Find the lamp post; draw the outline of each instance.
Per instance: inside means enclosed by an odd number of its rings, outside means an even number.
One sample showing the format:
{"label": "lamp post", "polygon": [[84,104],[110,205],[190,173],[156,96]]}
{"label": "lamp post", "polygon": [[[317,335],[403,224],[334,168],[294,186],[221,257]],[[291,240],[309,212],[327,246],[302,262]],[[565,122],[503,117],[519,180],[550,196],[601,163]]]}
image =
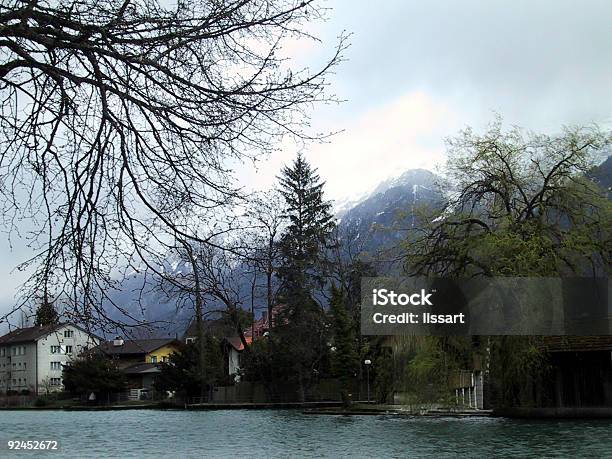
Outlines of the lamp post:
{"label": "lamp post", "polygon": [[370,385],[369,372],[369,368],[372,363],[370,359],[366,359],[364,362],[364,363],[366,367],[367,381],[367,400],[369,403],[370,399]]}

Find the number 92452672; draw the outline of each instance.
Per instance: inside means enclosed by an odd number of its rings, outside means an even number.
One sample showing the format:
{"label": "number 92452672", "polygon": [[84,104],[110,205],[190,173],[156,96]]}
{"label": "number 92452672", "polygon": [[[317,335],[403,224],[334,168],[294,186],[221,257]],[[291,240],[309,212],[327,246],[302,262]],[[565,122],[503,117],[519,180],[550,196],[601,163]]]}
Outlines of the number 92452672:
{"label": "number 92452672", "polygon": [[59,446],[58,442],[53,440],[7,440],[7,446],[9,450],[57,450]]}

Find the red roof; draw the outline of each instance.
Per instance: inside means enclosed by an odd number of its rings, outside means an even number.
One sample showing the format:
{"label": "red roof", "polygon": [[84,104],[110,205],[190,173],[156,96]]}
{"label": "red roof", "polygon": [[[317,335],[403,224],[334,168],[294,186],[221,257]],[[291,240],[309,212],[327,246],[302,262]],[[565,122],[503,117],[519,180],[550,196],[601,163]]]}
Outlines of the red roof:
{"label": "red roof", "polygon": [[[261,318],[254,322],[252,327],[246,327],[244,332],[245,336],[249,336],[250,338],[252,334],[256,338],[263,336],[266,331],[270,328],[269,318],[267,312],[261,317]],[[286,304],[280,304],[273,307],[272,311],[272,315],[275,319],[280,312],[286,308]]]}
{"label": "red roof", "polygon": [[[232,336],[234,337],[226,337],[225,339],[235,350],[239,351],[243,351],[244,349],[244,345],[241,339],[237,336]],[[252,342],[252,337],[248,336],[247,337],[245,332],[245,340],[249,346]]]}

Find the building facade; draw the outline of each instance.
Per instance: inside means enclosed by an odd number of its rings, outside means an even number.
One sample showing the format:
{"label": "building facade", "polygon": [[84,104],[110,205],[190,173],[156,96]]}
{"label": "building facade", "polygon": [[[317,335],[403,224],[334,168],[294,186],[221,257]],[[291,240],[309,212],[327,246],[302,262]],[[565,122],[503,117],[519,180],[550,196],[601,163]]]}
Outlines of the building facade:
{"label": "building facade", "polygon": [[40,394],[63,390],[62,372],[63,366],[72,360],[84,351],[99,344],[98,338],[80,327],[70,323],[60,323],[55,325],[39,326],[17,329],[5,335],[0,338],[0,392],[4,394],[13,392],[20,393],[27,391],[31,393]]}
{"label": "building facade", "polygon": [[159,364],[168,361],[171,354],[180,352],[180,341],[170,338],[156,339],[125,340],[118,337],[113,340],[104,342],[97,346],[93,351],[113,360],[117,366],[127,377],[129,389],[152,389],[156,376],[160,373]]}

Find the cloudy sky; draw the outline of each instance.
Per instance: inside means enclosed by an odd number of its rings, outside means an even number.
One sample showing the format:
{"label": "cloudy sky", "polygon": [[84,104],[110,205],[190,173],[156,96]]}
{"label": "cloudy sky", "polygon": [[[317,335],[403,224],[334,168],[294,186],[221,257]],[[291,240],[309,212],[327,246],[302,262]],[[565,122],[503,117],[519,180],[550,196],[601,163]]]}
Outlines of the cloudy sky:
{"label": "cloudy sky", "polygon": [[[332,88],[346,103],[318,108],[313,113],[313,126],[321,130],[344,130],[327,144],[311,146],[305,153],[326,181],[328,197],[338,199],[368,191],[383,179],[414,167],[430,167],[444,157],[443,139],[468,125],[481,129],[496,113],[502,114],[506,123],[553,133],[564,124],[599,122],[609,124],[612,119],[612,25],[612,1],[523,0],[369,1],[330,1],[330,20],[314,30],[324,44],[296,47],[296,55],[310,63],[321,62],[341,30],[353,32],[347,61],[338,70]],[[243,184],[258,187],[270,186],[281,165],[295,156],[295,149],[288,148],[267,160],[258,172],[240,173]]]}
{"label": "cloudy sky", "polygon": [[[509,123],[540,131],[554,132],[564,124],[600,123],[612,125],[612,25],[612,2],[608,0],[533,0],[481,1],[449,0],[392,1],[340,0],[326,3],[331,9],[328,22],[313,26],[312,31],[322,39],[322,44],[307,42],[291,43],[286,50],[302,63],[315,66],[328,57],[339,33],[344,30],[352,33],[351,46],[332,80],[333,90],[346,103],[319,107],[312,112],[313,129],[320,131],[343,131],[326,144],[311,146],[304,152],[327,183],[328,198],[339,199],[358,195],[372,188],[381,180],[415,167],[431,168],[444,158],[443,139],[467,125],[482,128],[498,112]],[[0,246],[0,312],[11,304],[20,277],[14,267],[28,256],[28,251],[17,243],[12,251],[6,239]],[[260,164],[256,172],[250,167],[239,168],[236,175],[246,188],[264,189],[272,185],[282,165],[295,157],[296,149],[289,145]]]}

